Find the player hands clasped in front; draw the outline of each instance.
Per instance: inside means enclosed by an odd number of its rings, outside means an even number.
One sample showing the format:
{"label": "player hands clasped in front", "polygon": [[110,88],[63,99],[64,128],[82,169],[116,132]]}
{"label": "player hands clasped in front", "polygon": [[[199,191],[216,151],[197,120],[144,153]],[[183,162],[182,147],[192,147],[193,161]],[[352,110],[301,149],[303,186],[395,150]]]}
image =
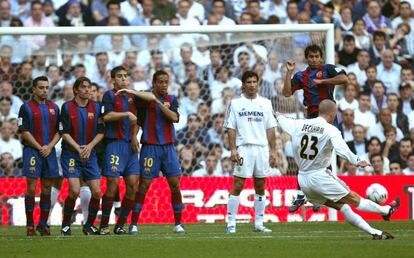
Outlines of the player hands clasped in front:
{"label": "player hands clasped in front", "polygon": [[[178,103],[176,97],[168,94],[169,77],[167,73],[161,70],[154,73],[153,78],[153,92],[156,98],[155,100],[138,106],[138,122],[142,129],[140,161],[140,179],[131,220],[130,233],[134,234],[138,233],[137,223],[144,204],[146,194],[150,187],[152,179],[158,177],[160,170],[166,178],[171,192],[171,199],[175,223],[174,232],[179,233],[186,233],[181,224],[181,215],[183,208],[180,186],[181,168],[174,144],[176,141],[175,129],[173,123],[179,122]],[[122,92],[126,92],[134,94],[140,94],[132,90],[122,90]]]}
{"label": "player hands clasped in front", "polygon": [[[110,234],[108,224],[115,194],[117,190],[119,176],[123,176],[126,186],[125,195],[122,202],[120,214],[114,229],[114,234],[124,234],[127,232],[122,228],[133,206],[139,178],[138,143],[136,135],[138,131],[136,112],[136,103],[138,100],[129,95],[115,95],[118,90],[128,88],[130,83],[128,73],[121,65],[111,70],[111,78],[113,83],[114,89],[106,92],[103,97],[103,119],[105,123],[105,137],[106,145],[102,175],[106,176],[107,182],[106,192],[102,198],[102,214],[99,234],[104,235]],[[153,94],[145,93],[138,93],[137,95],[145,100],[149,101],[155,98]]]}
{"label": "player hands clasped in front", "polygon": [[59,110],[56,104],[47,100],[49,89],[48,77],[41,76],[34,79],[32,88],[33,92],[32,99],[20,107],[19,116],[19,128],[22,132],[22,138],[24,146],[23,153],[23,172],[26,177],[27,185],[27,191],[25,197],[25,206],[27,225],[27,236],[33,236],[37,234],[34,228],[33,212],[35,205],[35,194],[37,179],[41,178],[40,215],[39,225],[35,228],[42,235],[50,235],[50,230],[47,221],[49,215],[51,203],[50,196],[53,179],[59,176],[57,159],[55,149],[55,144],[59,141],[60,137],[58,130],[59,118]]}
{"label": "player hands clasped in front", "polygon": [[272,232],[263,225],[264,214],[266,202],[265,189],[265,179],[270,169],[269,164],[274,167],[276,163],[275,129],[276,125],[275,117],[274,119],[271,101],[258,95],[258,83],[259,79],[257,74],[248,70],[242,76],[242,95],[238,98],[232,100],[227,111],[224,126],[228,131],[229,144],[231,152],[231,159],[236,165],[234,172],[234,183],[229,197],[228,206],[228,216],[227,233],[236,233],[236,219],[239,203],[239,196],[245,182],[245,179],[253,176],[255,192],[254,202],[255,214],[255,222],[254,231],[263,232]]}
{"label": "player hands clasped in front", "polygon": [[285,117],[279,113],[276,114],[278,122],[282,129],[292,137],[292,145],[294,158],[299,167],[298,181],[301,188],[307,197],[312,203],[320,205],[325,205],[340,211],[348,222],[366,232],[372,235],[374,240],[391,239],[394,237],[385,231],[381,231],[372,227],[360,216],[352,211],[350,204],[362,211],[381,214],[385,220],[389,220],[391,216],[398,208],[400,204],[399,197],[388,205],[382,206],[367,199],[363,198],[356,193],[350,190],[348,186],[327,168],[330,164],[333,149],[339,155],[354,165],[364,167],[370,165],[365,161],[361,161],[358,156],[352,153],[343,139],[339,130],[332,125],[336,115],[336,104],[330,100],[323,100],[319,106],[319,117],[312,119],[293,120]]}
{"label": "player hands clasped in front", "polygon": [[102,140],[104,136],[104,132],[103,121],[101,115],[101,106],[90,99],[91,81],[85,77],[80,77],[74,82],[73,89],[75,95],[74,99],[63,104],[61,111],[61,125],[60,130],[63,138],[62,145],[61,165],[64,177],[68,178],[69,186],[69,193],[65,201],[63,211],[63,219],[61,229],[61,235],[71,235],[71,221],[74,210],[75,203],[80,191],[81,184],[80,177],[85,181],[91,190],[91,197],[88,208],[88,217],[83,226],[83,231],[85,235],[94,235],[98,233],[98,229],[93,226],[100,204],[100,171],[97,160],[95,148],[96,144]]}
{"label": "player hands clasped in front", "polygon": [[[347,83],[348,79],[344,70],[331,64],[323,64],[323,53],[321,48],[317,45],[309,45],[304,51],[305,56],[308,66],[305,70],[295,73],[292,79],[291,78],[296,64],[292,61],[288,61],[286,65],[287,71],[284,83],[283,93],[285,97],[289,97],[297,90],[303,89],[303,104],[306,108],[307,111],[306,118],[316,118],[319,113],[318,105],[322,100],[327,99],[334,100],[334,91],[335,85]],[[299,188],[298,193],[289,210],[293,212],[299,209],[299,207],[305,203],[305,196]]]}

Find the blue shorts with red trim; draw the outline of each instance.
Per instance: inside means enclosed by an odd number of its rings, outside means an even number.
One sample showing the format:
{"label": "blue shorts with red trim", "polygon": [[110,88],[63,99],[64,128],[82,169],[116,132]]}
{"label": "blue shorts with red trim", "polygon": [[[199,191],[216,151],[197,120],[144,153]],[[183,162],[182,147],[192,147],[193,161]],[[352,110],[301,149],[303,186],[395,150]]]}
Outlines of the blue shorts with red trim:
{"label": "blue shorts with red trim", "polygon": [[173,144],[165,145],[145,145],[143,144],[141,148],[140,159],[140,169],[141,173],[140,176],[144,178],[158,178],[161,171],[165,177],[169,177],[178,176],[182,176],[181,168],[175,147]]}
{"label": "blue shorts with red trim", "polygon": [[96,153],[93,149],[88,160],[82,162],[78,153],[74,151],[64,149],[62,152],[60,161],[63,172],[63,176],[66,178],[77,178],[82,177],[85,181],[100,179],[100,169],[98,165]]}
{"label": "blue shorts with red trim", "polygon": [[23,150],[23,172],[24,176],[32,178],[47,178],[51,179],[54,178],[59,177],[59,171],[55,147],[51,152],[48,157],[44,158],[41,156],[39,151],[31,147],[25,146]]}
{"label": "blue shorts with red trim", "polygon": [[131,149],[129,141],[120,140],[116,140],[108,143],[106,146],[104,158],[104,165],[102,173],[103,176],[110,176],[114,177],[134,175],[139,175],[139,165],[138,154],[133,152]]}

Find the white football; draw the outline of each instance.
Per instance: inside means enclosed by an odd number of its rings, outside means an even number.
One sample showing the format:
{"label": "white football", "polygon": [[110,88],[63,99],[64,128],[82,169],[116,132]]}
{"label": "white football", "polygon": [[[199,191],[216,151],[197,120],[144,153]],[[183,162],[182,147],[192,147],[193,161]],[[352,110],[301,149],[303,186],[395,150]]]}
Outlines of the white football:
{"label": "white football", "polygon": [[381,204],[382,204],[387,200],[388,196],[388,192],[386,188],[380,184],[376,183],[374,183],[369,186],[366,191],[367,198],[376,203]]}

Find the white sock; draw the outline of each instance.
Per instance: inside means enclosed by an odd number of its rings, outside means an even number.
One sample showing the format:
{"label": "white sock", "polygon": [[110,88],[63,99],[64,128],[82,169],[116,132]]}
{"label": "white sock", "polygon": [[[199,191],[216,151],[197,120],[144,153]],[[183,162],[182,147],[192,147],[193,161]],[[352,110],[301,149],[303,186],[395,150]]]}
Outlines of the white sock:
{"label": "white sock", "polygon": [[389,211],[390,207],[389,205],[385,206],[378,205],[378,204],[372,201],[361,197],[360,202],[357,208],[358,210],[367,212],[378,213],[382,215],[387,215]]}
{"label": "white sock", "polygon": [[52,210],[57,201],[57,198],[60,192],[60,189],[58,189],[52,186],[51,191],[51,205],[50,209]]}
{"label": "white sock", "polygon": [[91,191],[89,187],[87,186],[84,186],[80,187],[80,201],[83,217],[83,221],[85,224],[88,218],[88,212],[89,204],[91,197]]}
{"label": "white sock", "polygon": [[261,195],[255,194],[254,199],[255,218],[255,226],[262,226],[263,224],[264,214],[265,208],[266,196],[265,195]]}
{"label": "white sock", "polygon": [[227,211],[228,217],[228,226],[235,226],[236,224],[236,217],[238,209],[239,203],[239,196],[230,195],[229,197],[228,206],[228,213]]}
{"label": "white sock", "polygon": [[114,202],[113,205],[114,208],[120,208],[121,207],[121,203],[119,200],[118,202]]}
{"label": "white sock", "polygon": [[352,211],[352,210],[348,204],[344,204],[340,211],[348,222],[353,225],[359,228],[365,232],[372,235],[374,234],[381,235],[382,231],[376,229],[371,227],[361,216]]}

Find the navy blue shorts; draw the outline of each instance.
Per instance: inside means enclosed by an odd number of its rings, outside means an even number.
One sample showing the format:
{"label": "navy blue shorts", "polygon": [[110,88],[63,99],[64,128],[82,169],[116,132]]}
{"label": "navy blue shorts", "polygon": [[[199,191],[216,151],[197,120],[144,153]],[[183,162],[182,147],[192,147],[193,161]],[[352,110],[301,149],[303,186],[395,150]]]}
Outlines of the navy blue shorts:
{"label": "navy blue shorts", "polygon": [[169,145],[142,145],[141,149],[140,158],[140,169],[141,173],[140,176],[144,178],[155,178],[159,177],[160,170],[164,176],[170,177],[177,176],[182,176],[181,168],[175,147],[172,143]]}
{"label": "navy blue shorts", "polygon": [[90,156],[88,160],[84,162],[82,162],[78,153],[74,151],[66,150],[62,150],[61,159],[60,161],[63,172],[63,176],[66,178],[78,178],[82,176],[85,181],[92,180],[100,179],[100,169],[98,165],[96,153],[95,151],[92,151]]}
{"label": "navy blue shorts", "polygon": [[24,176],[32,178],[54,178],[59,177],[59,171],[56,152],[54,147],[53,149],[48,157],[44,158],[40,155],[39,151],[33,148],[25,146],[23,150],[23,172]]}
{"label": "navy blue shorts", "polygon": [[138,154],[133,152],[130,147],[130,142],[119,140],[121,141],[115,141],[108,143],[105,150],[104,161],[104,165],[102,173],[103,176],[112,176],[114,177],[134,175],[139,175],[139,167]]}

